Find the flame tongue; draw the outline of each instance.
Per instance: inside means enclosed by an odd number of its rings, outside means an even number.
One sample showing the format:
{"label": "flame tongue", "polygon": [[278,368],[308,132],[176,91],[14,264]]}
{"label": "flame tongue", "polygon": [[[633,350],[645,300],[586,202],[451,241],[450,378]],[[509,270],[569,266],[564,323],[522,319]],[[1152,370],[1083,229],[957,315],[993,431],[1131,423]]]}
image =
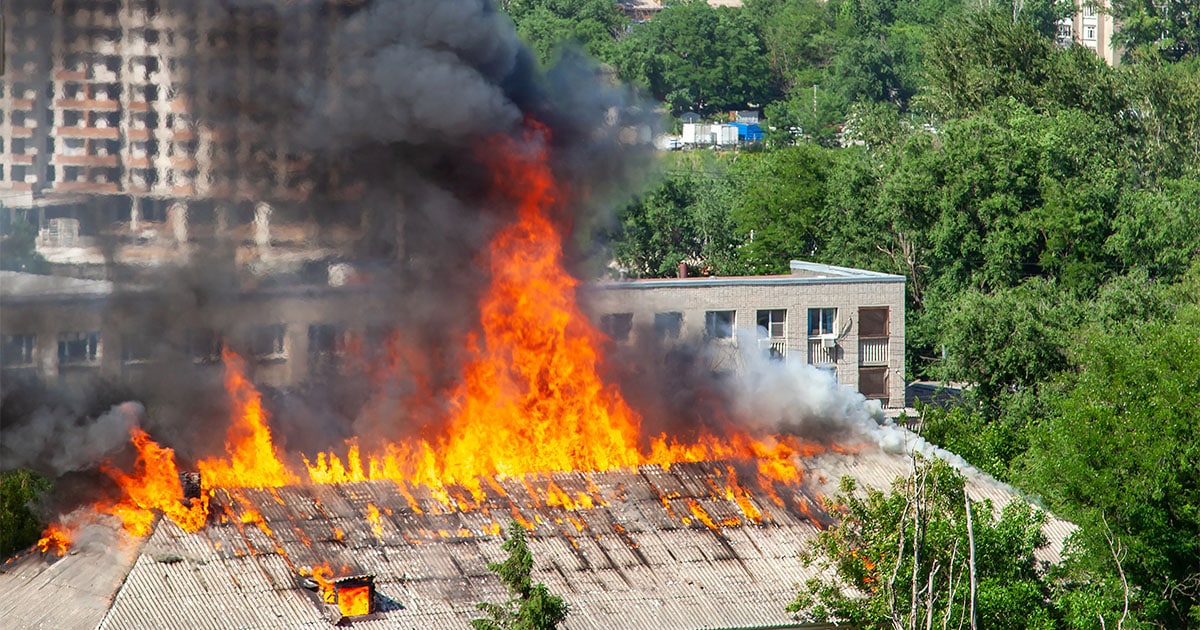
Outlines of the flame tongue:
{"label": "flame tongue", "polygon": [[197,500],[186,501],[172,450],[158,445],[141,428],[133,427],[132,432],[132,442],[138,450],[138,457],[133,474],[127,474],[110,466],[103,466],[102,470],[114,480],[124,492],[124,497],[113,505],[101,504],[97,506],[101,511],[114,514],[122,520],[127,531],[136,536],[144,536],[150,533],[155,511],[165,514],[187,531],[194,532],[204,526],[207,518],[207,497],[203,495]]}
{"label": "flame tongue", "polygon": [[225,387],[235,408],[228,432],[226,446],[228,459],[212,458],[199,461],[198,466],[204,483],[212,487],[274,487],[298,483],[298,479],[279,458],[266,419],[266,413],[262,405],[261,395],[247,377],[245,362],[226,348],[222,353],[226,371]]}
{"label": "flame tongue", "polygon": [[[508,193],[517,210],[515,221],[495,234],[486,260],[493,284],[480,302],[481,331],[469,337],[463,382],[451,395],[451,413],[440,422],[441,430],[428,438],[387,444],[372,452],[361,452],[357,440],[348,440],[346,461],[332,451],[304,461],[311,483],[333,483],[379,479],[395,480],[415,511],[421,511],[409,485],[422,485],[449,509],[474,509],[484,498],[483,482],[504,496],[494,477],[570,471],[601,471],[654,463],[666,468],[676,463],[728,458],[757,462],[758,481],[776,505],[785,505],[772,486],[799,480],[798,458],[820,450],[788,436],[755,436],[727,420],[719,433],[700,429],[687,436],[641,436],[641,420],[617,390],[601,379],[601,336],[576,304],[577,281],[564,269],[561,228],[553,220],[559,196],[548,162],[543,138],[531,133],[524,144],[507,138],[495,141],[497,188]],[[103,468],[126,493],[121,500],[95,508],[120,517],[131,534],[148,535],[156,511],[165,514],[186,530],[195,531],[206,523],[211,488],[277,487],[301,482],[281,457],[271,435],[261,396],[248,378],[243,360],[228,350],[223,355],[226,371],[225,386],[234,409],[223,456],[198,461],[203,487],[200,500],[185,501],[172,450],[159,446],[138,428],[132,434],[140,457],[132,475],[109,467]],[[748,523],[762,523],[765,515],[753,504],[731,468],[727,487],[712,492],[736,501]],[[584,492],[571,496],[552,483],[545,488],[544,502],[571,510],[592,505],[592,498]],[[381,366],[370,366],[371,382],[386,387],[388,372],[412,363],[390,355]],[[697,502],[687,504],[692,516],[678,516],[686,524],[693,518],[713,529],[720,527]],[[43,549],[65,548],[68,540],[48,530]],[[428,396],[408,401],[416,409],[437,409]],[[383,533],[378,511],[372,506],[372,526],[377,537]],[[513,505],[513,517],[528,527],[533,527]],[[723,518],[720,525],[736,526],[739,518]]]}
{"label": "flame tongue", "polygon": [[598,334],[574,301],[577,282],[562,267],[561,237],[549,217],[558,196],[542,149],[530,157],[509,146],[498,178],[517,194],[518,220],[497,234],[488,253],[492,284],[481,304],[482,342],[473,338],[470,350],[474,358],[465,369],[464,382],[453,398],[457,412],[436,451],[434,475],[444,482],[467,482],[480,475],[518,475],[533,472],[606,469],[636,465],[641,460],[637,448],[640,420],[615,390],[603,383],[598,370]]}

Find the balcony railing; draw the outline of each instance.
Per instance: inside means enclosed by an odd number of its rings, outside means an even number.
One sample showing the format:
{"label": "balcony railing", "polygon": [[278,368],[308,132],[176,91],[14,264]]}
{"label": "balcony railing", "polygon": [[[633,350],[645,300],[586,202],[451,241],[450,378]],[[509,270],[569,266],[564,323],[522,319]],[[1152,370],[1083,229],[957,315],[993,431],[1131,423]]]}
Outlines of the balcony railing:
{"label": "balcony railing", "polygon": [[763,338],[758,340],[759,348],[764,351],[769,353],[774,358],[786,359],[787,353],[787,347],[785,338]]}
{"label": "balcony railing", "polygon": [[808,363],[812,365],[833,365],[837,363],[838,353],[838,347],[834,344],[830,344],[829,338],[816,337],[808,339]]}
{"label": "balcony railing", "polygon": [[863,366],[889,365],[889,338],[883,337],[881,338],[860,338],[859,343],[859,364]]}

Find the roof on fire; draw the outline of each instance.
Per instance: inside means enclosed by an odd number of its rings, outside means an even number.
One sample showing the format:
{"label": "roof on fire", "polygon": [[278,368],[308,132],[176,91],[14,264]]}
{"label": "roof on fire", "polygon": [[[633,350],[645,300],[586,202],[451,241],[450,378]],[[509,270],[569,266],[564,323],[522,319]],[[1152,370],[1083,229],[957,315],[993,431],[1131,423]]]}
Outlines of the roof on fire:
{"label": "roof on fire", "polygon": [[[485,484],[486,499],[481,507],[465,511],[447,509],[425,490],[408,497],[395,483],[382,481],[242,491],[244,503],[220,489],[213,498],[213,513],[227,516],[190,535],[163,519],[148,540],[117,549],[76,549],[54,562],[35,552],[16,559],[0,569],[0,617],[8,628],[328,628],[319,604],[302,585],[295,569],[327,563],[375,575],[377,612],[350,620],[353,628],[461,628],[477,614],[476,602],[506,600],[506,592],[486,564],[504,558],[495,528],[515,515],[534,524],[530,537],[535,577],[572,606],[566,628],[716,628],[793,627],[785,608],[798,586],[814,574],[798,554],[819,530],[808,512],[816,513],[813,489],[782,492],[783,507],[750,485],[752,503],[763,513],[762,523],[751,523],[736,501],[720,491],[728,474],[722,465],[710,463],[596,473],[570,473]],[[815,491],[828,491],[845,474],[870,487],[885,487],[910,467],[906,457],[875,451],[850,456],[829,454],[811,460],[809,478]],[[990,498],[997,509],[1017,498],[1002,486],[975,474],[969,476],[969,492],[977,499]],[[593,496],[593,507],[548,506],[540,497],[551,480],[570,497]],[[1052,518],[1045,529],[1051,544],[1040,559],[1055,562],[1072,525]],[[713,530],[692,516],[688,502],[695,502],[715,523],[728,523]],[[245,524],[241,516],[246,502],[261,513],[265,525]],[[372,505],[379,511],[378,526],[371,523]]]}

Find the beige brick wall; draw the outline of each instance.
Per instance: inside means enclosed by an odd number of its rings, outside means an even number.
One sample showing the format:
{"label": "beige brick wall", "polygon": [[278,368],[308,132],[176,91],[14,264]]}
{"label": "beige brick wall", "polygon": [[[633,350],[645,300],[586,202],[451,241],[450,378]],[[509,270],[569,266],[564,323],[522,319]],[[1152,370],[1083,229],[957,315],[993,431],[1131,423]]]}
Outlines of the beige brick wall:
{"label": "beige brick wall", "polygon": [[731,310],[736,311],[735,328],[754,334],[759,310],[786,309],[786,361],[817,363],[809,357],[808,309],[837,308],[835,365],[838,382],[858,389],[860,366],[858,312],[859,307],[885,307],[889,308],[888,373],[888,400],[883,401],[887,407],[903,406],[905,385],[904,362],[904,280],[864,281],[860,279],[841,281],[824,278],[779,277],[764,279],[692,279],[668,281],[639,281],[598,285],[586,290],[584,300],[594,318],[613,313],[633,313],[634,334],[647,334],[653,325],[655,312],[680,312],[683,316],[682,337],[698,337],[705,334],[705,312]]}
{"label": "beige brick wall", "polygon": [[[808,308],[837,308],[836,372],[839,382],[857,388],[859,384],[858,307],[889,307],[888,406],[904,406],[904,285],[902,281],[873,282],[781,277],[763,283],[750,279],[733,282],[716,282],[701,278],[671,282],[646,281],[586,286],[579,296],[595,319],[606,313],[633,313],[634,334],[647,334],[658,312],[682,312],[682,338],[696,338],[704,336],[706,311],[734,310],[736,329],[754,332],[758,310],[786,309],[786,361],[809,362]],[[102,296],[50,300],[5,300],[4,316],[0,321],[0,334],[36,334],[35,365],[4,369],[7,376],[33,371],[48,381],[84,379],[99,373],[114,378],[146,367],[122,362],[122,322],[130,320],[120,309],[138,309],[138,299],[123,299],[121,307],[111,308]],[[301,383],[308,378],[308,331],[310,325],[331,324],[352,334],[363,335],[369,326],[389,323],[379,318],[390,311],[373,293],[364,290],[327,288],[314,291],[250,294],[215,307],[201,319],[227,338],[239,339],[254,327],[284,324],[284,355],[268,361],[254,362],[254,378],[261,383],[278,386]],[[97,362],[61,370],[56,356],[59,333],[100,331],[100,350]],[[160,338],[147,331],[140,331],[152,341],[185,351],[188,321],[167,322]]]}

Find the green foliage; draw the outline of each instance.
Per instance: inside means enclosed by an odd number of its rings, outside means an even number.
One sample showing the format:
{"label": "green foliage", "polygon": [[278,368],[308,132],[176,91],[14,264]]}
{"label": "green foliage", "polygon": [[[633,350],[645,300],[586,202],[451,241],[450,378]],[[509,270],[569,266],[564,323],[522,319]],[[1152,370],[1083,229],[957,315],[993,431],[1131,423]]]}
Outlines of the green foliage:
{"label": "green foliage", "polygon": [[994,409],[1001,395],[1033,388],[1052,377],[1067,366],[1066,348],[1080,313],[1079,305],[1052,283],[1036,278],[1016,287],[1000,289],[990,293],[969,289],[963,291],[940,318],[943,326],[942,344],[948,349],[941,370],[957,379],[973,384],[978,397]]}
{"label": "green foliage", "polygon": [[970,571],[973,539],[976,583],[974,606],[980,628],[1050,628],[1057,613],[1050,599],[1050,586],[1038,571],[1033,551],[1047,544],[1041,530],[1045,515],[1019,500],[1005,507],[997,520],[990,502],[971,502],[969,517],[963,477],[942,460],[918,461],[912,476],[896,480],[890,493],[873,490],[859,492],[851,478],[843,479],[840,492],[826,507],[842,517],[837,525],[821,533],[813,545],[810,561],[833,572],[835,579],[816,578],[806,584],[788,610],[818,622],[840,621],[864,628],[911,627],[928,619],[956,627],[968,626],[971,607]]}
{"label": "green foliage", "polygon": [[606,0],[506,0],[500,3],[500,8],[512,18],[516,26],[518,35],[528,44],[543,65],[548,65],[554,61],[563,46],[570,45],[578,46],[594,57],[603,60],[611,60],[615,54],[617,37],[623,33],[628,25],[628,21],[613,2]]}
{"label": "green foliage", "polygon": [[613,247],[614,257],[621,266],[637,277],[671,277],[677,274],[679,264],[683,263],[698,271],[725,274],[734,269],[737,240],[728,209],[729,186],[701,171],[676,170],[667,174],[658,187],[637,198],[621,212],[619,233]]}
{"label": "green foliage", "polygon": [[962,19],[947,22],[931,36],[925,60],[926,89],[919,99],[921,105],[941,118],[966,117],[996,102],[1011,100],[1040,112],[1072,107],[1115,115],[1122,107],[1115,94],[1116,87],[1112,71],[1094,54],[1082,47],[1076,47],[1063,51],[1027,21],[1013,20],[1011,14],[1002,10],[985,10],[966,14]]}
{"label": "green foliage", "polygon": [[1050,399],[1050,410],[1023,462],[1029,483],[1046,497],[1053,507],[1082,527],[1079,536],[1094,565],[1111,553],[1109,543],[1124,548],[1124,570],[1133,586],[1134,610],[1138,615],[1172,628],[1200,622],[1200,594],[1194,587],[1200,555],[1200,362],[1200,308],[1192,303],[1165,321],[1151,322],[1117,331],[1089,327],[1078,348],[1078,371],[1068,377],[1061,394]]}
{"label": "green foliage", "polygon": [[1150,56],[1169,61],[1177,61],[1200,56],[1200,20],[1194,0],[1111,0],[1111,12],[1117,22],[1115,42],[1126,49],[1126,57]]}
{"label": "green foliage", "polygon": [[731,165],[730,178],[736,190],[736,197],[731,214],[742,242],[740,260],[744,273],[757,274],[786,273],[791,259],[811,258],[816,248],[816,234],[824,216],[829,161],[824,149],[810,145],[782,148],[773,152],[740,155]]}
{"label": "green foliage", "polygon": [[29,509],[30,504],[40,495],[48,491],[51,485],[49,481],[27,470],[0,471],[0,557],[7,557],[16,552],[28,548],[38,540],[43,525]]}
{"label": "green foliage", "polygon": [[489,618],[471,620],[471,625],[476,630],[552,630],[565,620],[569,611],[568,606],[561,597],[551,594],[544,584],[532,582],[531,575],[533,564],[533,558],[526,541],[524,528],[513,519],[508,525],[508,535],[501,548],[510,554],[503,562],[489,563],[488,568],[498,575],[513,597],[504,604],[480,603],[477,607],[487,614]]}
{"label": "green foliage", "polygon": [[0,238],[0,270],[11,271],[20,271],[28,273],[45,274],[49,273],[49,264],[36,250],[37,227],[23,219],[19,218],[8,224],[4,233]]}
{"label": "green foliage", "polygon": [[746,108],[752,103],[760,106],[774,99],[778,93],[778,80],[772,73],[759,31],[746,12],[730,7],[711,7],[703,0],[682,0],[668,4],[651,20],[637,26],[621,40],[619,56],[616,60],[622,78],[644,85],[655,98],[665,102],[676,115],[690,110],[705,115],[721,111]]}

